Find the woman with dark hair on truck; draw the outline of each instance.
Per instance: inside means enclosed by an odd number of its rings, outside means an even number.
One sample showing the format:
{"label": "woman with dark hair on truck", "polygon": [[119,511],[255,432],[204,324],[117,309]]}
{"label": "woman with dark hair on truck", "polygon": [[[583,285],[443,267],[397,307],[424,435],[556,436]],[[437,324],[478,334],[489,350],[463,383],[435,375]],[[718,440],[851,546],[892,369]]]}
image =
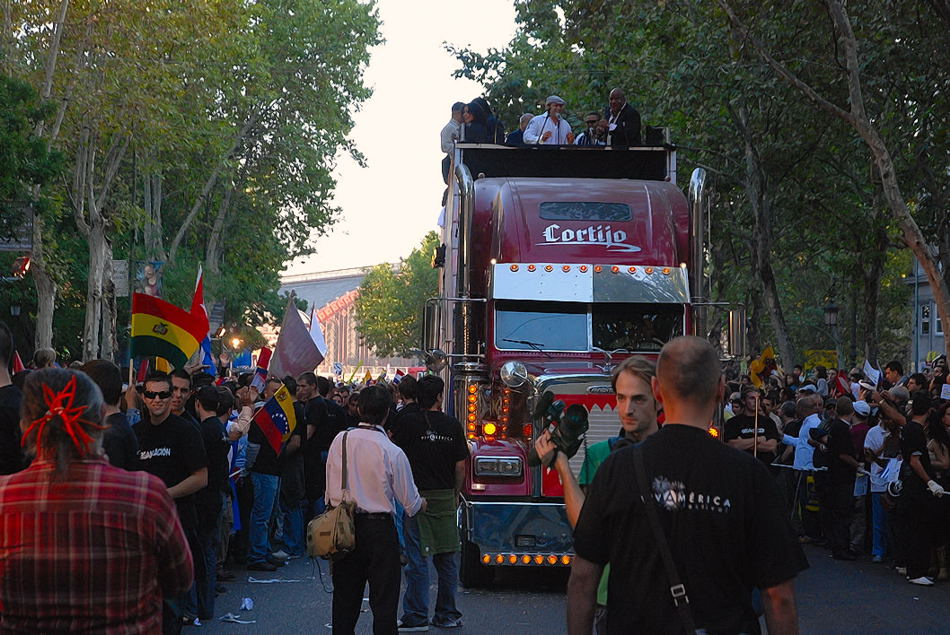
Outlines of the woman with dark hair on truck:
{"label": "woman with dark hair on truck", "polygon": [[193,574],[192,560],[173,502],[161,480],[145,472],[129,472],[109,465],[101,450],[103,399],[99,389],[85,373],[52,368],[31,372],[24,385],[20,421],[23,445],[33,462],[28,469],[0,478],[0,603],[0,632],[160,632],[162,628],[162,597],[178,595],[189,588]]}

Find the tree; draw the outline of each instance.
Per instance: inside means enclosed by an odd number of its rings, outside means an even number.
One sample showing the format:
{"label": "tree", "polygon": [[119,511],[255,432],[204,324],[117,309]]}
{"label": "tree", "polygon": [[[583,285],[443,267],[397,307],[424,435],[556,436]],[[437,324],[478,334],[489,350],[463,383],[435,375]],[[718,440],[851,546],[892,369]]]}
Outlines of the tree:
{"label": "tree", "polygon": [[388,264],[382,264],[371,269],[362,282],[356,302],[357,333],[381,356],[409,356],[410,349],[418,348],[422,339],[422,317],[426,300],[437,295],[438,271],[432,265],[433,254],[440,241],[435,231],[428,233],[420,244],[395,268]]}

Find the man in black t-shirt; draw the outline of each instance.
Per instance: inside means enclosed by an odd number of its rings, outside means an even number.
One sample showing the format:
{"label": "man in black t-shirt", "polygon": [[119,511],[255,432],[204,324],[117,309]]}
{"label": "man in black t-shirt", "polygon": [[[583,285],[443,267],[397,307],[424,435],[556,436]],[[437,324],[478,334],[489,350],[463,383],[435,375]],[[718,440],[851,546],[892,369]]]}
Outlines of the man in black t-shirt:
{"label": "man in black t-shirt", "polygon": [[403,450],[409,460],[415,485],[427,503],[427,510],[415,516],[404,515],[403,521],[406,557],[406,589],[403,599],[403,613],[401,624],[404,628],[421,627],[428,624],[429,577],[428,558],[430,554],[438,576],[438,595],[432,622],[435,627],[450,628],[461,626],[461,614],[456,605],[459,543],[455,517],[459,491],[464,480],[465,464],[469,451],[460,421],[441,412],[444,383],[438,376],[428,375],[419,380],[415,388],[420,410],[400,417],[391,441]]}
{"label": "man in black t-shirt", "polygon": [[901,428],[901,451],[905,467],[901,472],[902,491],[899,510],[905,524],[904,548],[907,556],[907,580],[914,584],[929,586],[934,584],[934,579],[928,576],[931,549],[936,541],[938,527],[936,525],[944,516],[943,508],[946,504],[945,500],[941,500],[946,493],[944,489],[935,479],[927,445],[928,417],[931,405],[930,395],[922,390],[911,395],[911,420]]}
{"label": "man in black t-shirt", "polygon": [[[132,427],[139,445],[138,458],[141,469],[162,479],[168,489],[169,496],[175,499],[182,525],[189,543],[195,565],[195,585],[201,585],[206,578],[197,531],[198,521],[194,498],[196,492],[208,485],[208,462],[200,432],[195,425],[171,413],[172,399],[172,381],[166,373],[154,372],[146,377],[142,394],[145,406],[142,413],[143,419]],[[192,610],[197,611],[196,600],[192,590],[181,599],[181,605],[187,614],[186,619],[193,619]]]}
{"label": "man in black t-shirt", "polygon": [[730,446],[756,456],[766,465],[770,465],[775,460],[778,442],[783,438],[778,431],[773,420],[769,417],[762,404],[761,393],[753,387],[747,385],[742,392],[743,412],[731,418],[725,423],[724,436],[726,441]]}
{"label": "man in black t-shirt", "polygon": [[102,446],[111,465],[130,471],[140,469],[138,459],[138,441],[124,413],[120,411],[118,405],[121,398],[122,386],[121,370],[113,362],[106,360],[94,360],[84,364],[79,370],[85,373],[95,382],[102,392],[105,405],[106,429],[103,434]]}
{"label": "man in black t-shirt", "polygon": [[325,507],[323,501],[326,478],[326,464],[329,448],[336,435],[348,427],[345,412],[342,407],[326,397],[329,393],[331,385],[327,378],[315,376],[311,371],[298,376],[297,398],[305,405],[306,437],[304,451],[304,468],[306,484],[306,495],[311,513],[315,515],[323,512]]}
{"label": "man in black t-shirt", "polygon": [[14,343],[12,335],[5,323],[0,322],[0,475],[12,474],[24,469],[24,457],[20,440],[19,414],[22,395],[20,389],[12,384],[10,372],[10,364],[14,350]]}
{"label": "man in black t-shirt", "polygon": [[[696,628],[711,632],[760,632],[751,600],[753,588],[761,588],[769,632],[791,632],[797,628],[793,578],[808,565],[788,523],[776,485],[762,462],[717,441],[706,432],[725,390],[717,353],[703,338],[679,337],[663,346],[652,383],[654,395],[666,413],[664,427],[639,445],[615,451],[605,460],[593,480],[574,533],[576,555],[568,588],[568,628],[570,634],[590,633],[598,582],[604,563],[610,562],[607,621],[607,633],[682,633],[685,625],[672,600],[670,578],[662,561],[644,504],[652,505],[689,601],[687,606]],[[635,453],[642,453],[647,481],[647,500],[641,499],[641,484],[635,469]]]}
{"label": "man in black t-shirt", "polygon": [[829,458],[829,467],[825,486],[819,490],[820,508],[826,519],[824,528],[829,540],[833,557],[842,560],[854,560],[857,556],[850,549],[850,526],[853,513],[853,496],[856,472],[860,466],[857,460],[850,429],[850,420],[854,412],[850,397],[842,396],[836,400],[836,417],[830,423],[828,436],[824,441]]}

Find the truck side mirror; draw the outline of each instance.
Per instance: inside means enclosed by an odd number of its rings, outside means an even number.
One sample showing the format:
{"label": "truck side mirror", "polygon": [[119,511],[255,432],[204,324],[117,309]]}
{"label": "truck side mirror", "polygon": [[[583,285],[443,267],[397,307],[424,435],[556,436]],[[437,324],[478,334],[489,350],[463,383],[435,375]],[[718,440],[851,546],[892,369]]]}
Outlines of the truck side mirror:
{"label": "truck side mirror", "polygon": [[441,304],[438,298],[431,298],[426,301],[424,308],[423,317],[422,339],[421,346],[422,351],[430,351],[439,348],[438,336],[441,314]]}

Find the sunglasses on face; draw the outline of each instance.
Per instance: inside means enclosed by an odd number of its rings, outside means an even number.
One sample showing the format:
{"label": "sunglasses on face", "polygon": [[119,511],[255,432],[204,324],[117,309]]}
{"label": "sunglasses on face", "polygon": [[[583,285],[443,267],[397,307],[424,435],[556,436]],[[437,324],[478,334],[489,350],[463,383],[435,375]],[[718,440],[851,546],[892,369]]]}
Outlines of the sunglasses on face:
{"label": "sunglasses on face", "polygon": [[589,125],[593,125],[597,124],[597,120],[589,120],[585,122]]}
{"label": "sunglasses on face", "polygon": [[162,400],[170,398],[172,395],[172,391],[163,391],[159,392],[151,391],[144,391],[143,396],[147,399],[160,399]]}

